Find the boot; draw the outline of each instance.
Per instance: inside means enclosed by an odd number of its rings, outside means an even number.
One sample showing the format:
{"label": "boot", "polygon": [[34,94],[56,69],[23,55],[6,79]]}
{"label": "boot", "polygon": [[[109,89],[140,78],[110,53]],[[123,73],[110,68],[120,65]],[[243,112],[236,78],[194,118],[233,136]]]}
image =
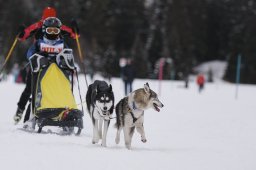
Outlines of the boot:
{"label": "boot", "polygon": [[23,128],[29,130],[30,131],[34,131],[35,130],[36,122],[36,117],[33,117],[33,118],[25,122]]}
{"label": "boot", "polygon": [[15,115],[14,114],[14,118],[13,118],[15,122],[15,124],[18,124],[22,117],[22,115],[24,110],[22,110],[22,109],[18,107]]}

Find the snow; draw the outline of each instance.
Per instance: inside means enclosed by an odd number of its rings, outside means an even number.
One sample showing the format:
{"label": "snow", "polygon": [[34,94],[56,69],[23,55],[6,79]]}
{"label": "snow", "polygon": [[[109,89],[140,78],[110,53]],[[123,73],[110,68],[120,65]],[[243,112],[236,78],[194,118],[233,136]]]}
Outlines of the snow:
{"label": "snow", "polygon": [[[132,150],[127,150],[124,145],[123,135],[121,135],[121,141],[119,145],[115,145],[115,135],[114,120],[111,122],[107,138],[107,148],[101,147],[99,143],[94,145],[91,143],[92,137],[92,125],[87,112],[84,117],[84,128],[80,136],[71,135],[67,136],[60,135],[60,128],[46,127],[42,131],[49,129],[57,133],[46,133],[40,134],[21,131],[22,125],[21,121],[17,126],[13,122],[13,116],[16,110],[16,104],[25,85],[19,84],[14,84],[10,78],[7,82],[0,82],[0,99],[1,103],[0,120],[0,166],[2,170],[49,170],[53,169],[70,170],[83,170],[87,169],[100,170],[114,170],[118,169],[127,170],[135,170],[139,169],[154,170],[239,170],[254,170],[256,167],[255,156],[256,158],[256,109],[255,104],[256,86],[250,85],[240,85],[239,90],[238,99],[235,99],[235,85],[218,81],[218,83],[207,83],[203,92],[199,95],[197,87],[194,81],[190,82],[189,90],[184,88],[184,82],[178,81],[162,81],[161,86],[161,95],[159,98],[165,106],[158,113],[152,109],[145,111],[145,130],[147,139],[147,143],[141,143],[139,134],[136,132],[133,138],[132,145]],[[120,79],[115,78],[111,80],[116,99],[116,104],[124,95],[123,84]],[[143,87],[144,83],[148,82],[151,88],[158,93],[159,86],[159,82],[154,80],[148,80],[136,79],[134,83],[134,89]],[[79,77],[83,101],[85,97],[86,87],[84,77]],[[76,90],[75,95],[79,104],[79,97]]]}

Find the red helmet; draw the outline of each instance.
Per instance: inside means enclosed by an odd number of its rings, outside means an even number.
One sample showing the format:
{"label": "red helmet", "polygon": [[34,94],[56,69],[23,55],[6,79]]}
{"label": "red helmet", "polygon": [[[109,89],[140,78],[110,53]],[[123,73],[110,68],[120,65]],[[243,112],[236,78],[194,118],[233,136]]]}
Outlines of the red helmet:
{"label": "red helmet", "polygon": [[43,20],[44,20],[49,17],[56,17],[56,10],[54,8],[50,7],[46,7],[43,12],[42,19]]}

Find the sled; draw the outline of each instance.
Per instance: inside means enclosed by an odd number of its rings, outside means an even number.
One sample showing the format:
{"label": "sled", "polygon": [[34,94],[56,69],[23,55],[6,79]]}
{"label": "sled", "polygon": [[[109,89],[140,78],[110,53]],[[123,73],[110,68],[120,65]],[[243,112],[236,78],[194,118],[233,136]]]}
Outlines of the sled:
{"label": "sled", "polygon": [[83,112],[78,109],[73,94],[73,82],[69,79],[73,79],[73,73],[75,72],[74,59],[72,49],[63,49],[59,54],[55,55],[50,55],[35,54],[31,56],[30,60],[30,64],[32,72],[32,95],[31,106],[27,108],[32,110],[29,111],[35,118],[35,123],[38,127],[38,133],[42,132],[43,127],[48,126],[58,126],[69,132],[71,134],[76,126],[78,129],[76,135],[80,134],[83,128]]}

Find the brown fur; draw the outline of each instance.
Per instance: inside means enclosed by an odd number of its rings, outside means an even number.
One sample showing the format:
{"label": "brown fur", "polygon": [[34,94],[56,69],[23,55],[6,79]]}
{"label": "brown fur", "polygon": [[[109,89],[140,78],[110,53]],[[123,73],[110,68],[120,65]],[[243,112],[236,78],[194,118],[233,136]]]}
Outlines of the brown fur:
{"label": "brown fur", "polygon": [[154,91],[150,89],[150,94],[149,94],[145,92],[146,91],[142,88],[135,90],[134,100],[138,105],[138,107],[142,109],[146,107],[147,107],[149,98],[150,98],[150,95],[153,97],[156,97],[157,95]]}

